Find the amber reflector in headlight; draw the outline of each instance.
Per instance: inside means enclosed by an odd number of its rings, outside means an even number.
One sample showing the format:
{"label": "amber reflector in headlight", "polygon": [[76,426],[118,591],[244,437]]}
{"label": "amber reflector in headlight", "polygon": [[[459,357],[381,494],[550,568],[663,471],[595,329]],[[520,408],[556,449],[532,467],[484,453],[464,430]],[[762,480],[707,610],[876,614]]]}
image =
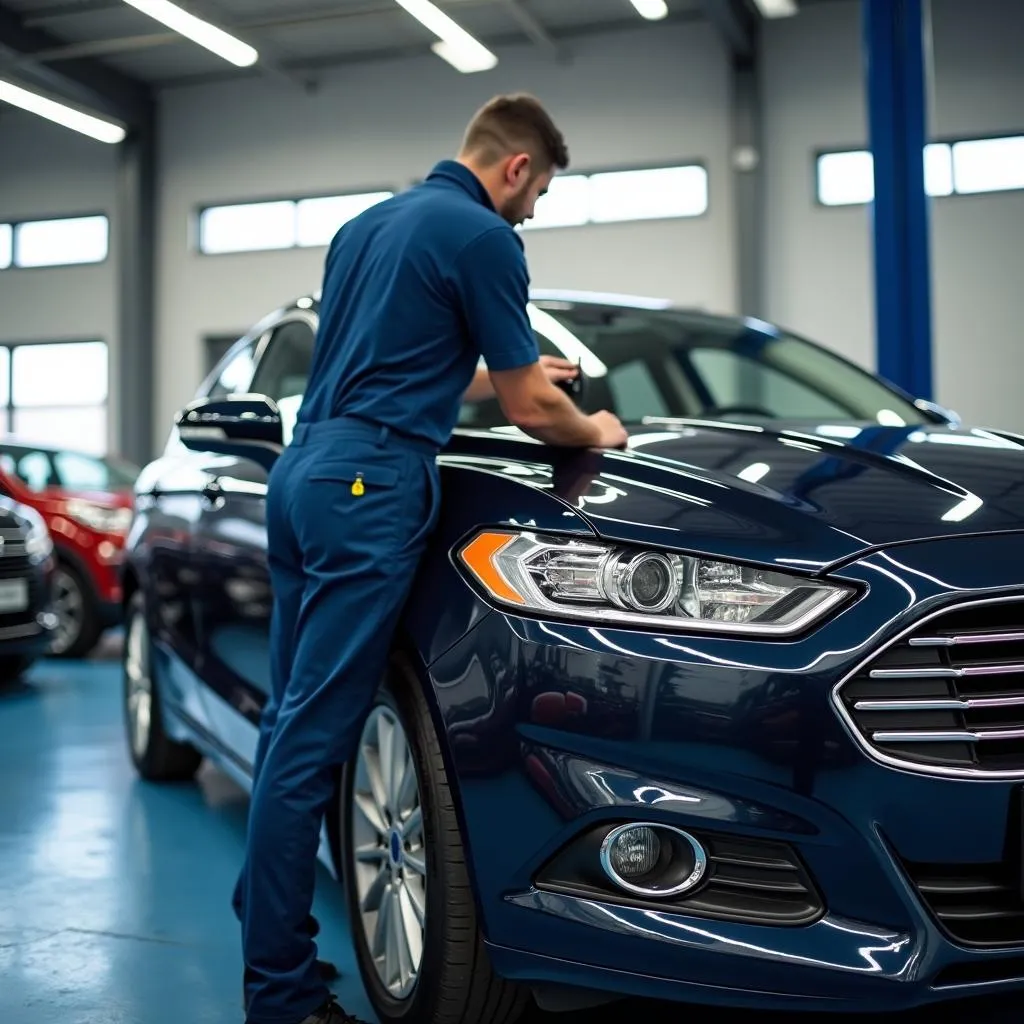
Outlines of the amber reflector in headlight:
{"label": "amber reflector in headlight", "polygon": [[601,623],[714,630],[718,632],[787,636],[800,632],[854,594],[851,589],[834,583],[763,568],[668,552],[631,549],[618,544],[501,529],[478,532],[458,553],[461,563],[494,602],[534,613]]}

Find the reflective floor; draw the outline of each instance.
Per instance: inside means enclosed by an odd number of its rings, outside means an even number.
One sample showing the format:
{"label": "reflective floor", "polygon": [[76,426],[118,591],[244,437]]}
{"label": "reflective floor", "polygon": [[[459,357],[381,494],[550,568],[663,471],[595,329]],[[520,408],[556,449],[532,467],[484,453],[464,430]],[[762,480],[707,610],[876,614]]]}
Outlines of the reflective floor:
{"label": "reflective floor", "polygon": [[[228,902],[243,846],[247,798],[232,782],[204,766],[199,785],[151,787],[135,780],[123,746],[115,649],[104,658],[82,663],[41,662],[23,682],[0,692],[0,1024],[217,1024],[241,1021],[239,934]],[[334,884],[324,871],[315,908],[323,926],[320,950],[344,972],[337,994],[350,1011],[372,1020],[354,968],[343,908]],[[629,1017],[636,1022],[680,1021],[696,1024],[721,1020],[721,1010],[633,1005],[606,1012],[532,1018],[531,1024],[599,1024]],[[943,1024],[1009,1024],[1022,1019],[1019,1003],[976,1003],[898,1018],[903,1023],[942,1019]],[[780,1024],[794,1015],[733,1013],[740,1024]]]}

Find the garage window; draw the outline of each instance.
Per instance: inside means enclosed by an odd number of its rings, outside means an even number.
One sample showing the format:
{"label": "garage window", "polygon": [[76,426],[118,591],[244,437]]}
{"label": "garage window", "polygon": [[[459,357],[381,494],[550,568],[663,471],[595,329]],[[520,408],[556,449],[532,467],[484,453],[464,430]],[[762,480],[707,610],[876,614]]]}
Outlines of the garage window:
{"label": "garage window", "polygon": [[554,178],[547,194],[538,201],[534,218],[522,225],[525,230],[662,219],[698,217],[707,211],[709,202],[707,170],[699,164],[672,167],[603,172],[586,175],[569,175]]}
{"label": "garage window", "polygon": [[359,213],[393,195],[389,190],[349,195],[317,197],[207,207],[199,212],[199,251],[207,255],[327,246],[339,228]]}
{"label": "garage window", "polygon": [[12,224],[0,224],[0,271],[10,267],[29,268],[52,267],[100,263],[107,259],[109,251],[109,219],[103,215],[30,221]]}
{"label": "garage window", "polygon": [[108,355],[106,343],[98,341],[26,344],[0,348],[0,397],[3,401],[4,428],[7,433],[39,444],[73,449],[99,455],[107,451],[108,415]]}
{"label": "garage window", "polygon": [[[924,150],[925,191],[931,197],[936,197],[1024,189],[1024,136],[929,143]],[[874,196],[873,155],[865,150],[821,153],[817,158],[817,199],[823,206],[859,205],[873,202]]]}

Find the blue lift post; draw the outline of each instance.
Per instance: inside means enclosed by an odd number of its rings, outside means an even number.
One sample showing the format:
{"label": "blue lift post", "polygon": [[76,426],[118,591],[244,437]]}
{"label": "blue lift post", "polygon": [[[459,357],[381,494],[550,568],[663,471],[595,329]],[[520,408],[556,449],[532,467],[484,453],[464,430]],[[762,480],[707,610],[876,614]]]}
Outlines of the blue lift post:
{"label": "blue lift post", "polygon": [[923,156],[927,133],[925,35],[922,5],[929,0],[862,0],[870,140],[873,156],[875,192],[873,222],[877,371],[918,398],[932,400],[931,286],[928,213]]}

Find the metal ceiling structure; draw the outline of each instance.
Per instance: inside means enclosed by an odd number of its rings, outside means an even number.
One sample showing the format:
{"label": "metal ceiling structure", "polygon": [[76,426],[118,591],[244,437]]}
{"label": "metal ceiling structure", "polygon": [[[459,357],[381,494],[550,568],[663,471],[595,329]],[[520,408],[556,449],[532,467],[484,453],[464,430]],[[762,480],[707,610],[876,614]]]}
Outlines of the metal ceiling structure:
{"label": "metal ceiling structure", "polygon": [[[230,32],[260,50],[260,60],[254,69],[237,69],[120,0],[3,0],[3,6],[24,32],[47,34],[29,49],[33,60],[54,69],[85,59],[97,60],[112,71],[157,88],[256,74],[271,74],[302,85],[314,84],[319,73],[348,64],[428,53],[433,35],[392,0],[181,0],[178,5]],[[438,6],[484,44],[497,47],[530,42],[555,59],[571,59],[572,39],[595,32],[612,32],[645,24],[628,0],[437,0]],[[703,0],[668,0],[669,14],[660,24],[703,18],[708,4]]]}

